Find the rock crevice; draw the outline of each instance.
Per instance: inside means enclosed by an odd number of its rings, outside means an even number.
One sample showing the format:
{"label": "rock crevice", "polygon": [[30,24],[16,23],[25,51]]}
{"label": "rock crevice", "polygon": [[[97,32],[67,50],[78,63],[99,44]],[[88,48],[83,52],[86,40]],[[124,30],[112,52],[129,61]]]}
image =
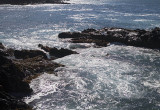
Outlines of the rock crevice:
{"label": "rock crevice", "polygon": [[[1,105],[3,106],[2,110],[14,110],[19,109],[28,110],[32,108],[27,105],[27,104],[16,98],[21,98],[32,93],[32,89],[30,88],[29,84],[31,80],[37,77],[45,72],[56,75],[54,71],[57,67],[61,67],[65,65],[63,65],[56,63],[47,57],[46,53],[40,50],[19,50],[9,49],[5,48],[1,42],[0,44],[0,107]],[[56,58],[60,58],[66,56],[66,55],[75,54],[76,52],[66,49],[60,49],[47,47],[40,44],[40,47],[47,52],[49,52],[52,57]],[[10,59],[8,58],[13,56],[16,58]]]}

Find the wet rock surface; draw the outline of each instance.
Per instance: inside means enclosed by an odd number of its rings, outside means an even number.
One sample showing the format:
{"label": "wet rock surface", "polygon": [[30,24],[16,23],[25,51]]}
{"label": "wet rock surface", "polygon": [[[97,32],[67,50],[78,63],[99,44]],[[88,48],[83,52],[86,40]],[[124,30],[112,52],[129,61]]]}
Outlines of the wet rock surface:
{"label": "wet rock surface", "polygon": [[23,79],[25,76],[25,74],[17,68],[15,64],[11,61],[13,60],[7,59],[4,55],[5,53],[1,54],[0,55],[0,104],[1,110],[13,110],[20,109],[27,110],[31,109],[28,105],[23,102],[24,101],[19,100],[11,95],[12,93],[23,94],[28,94],[32,92],[32,90],[29,86],[29,84],[23,81]]}
{"label": "wet rock surface", "polygon": [[1,110],[32,110],[32,108],[27,105],[27,104],[20,100],[18,100],[18,99],[3,91],[0,91],[0,104]]}
{"label": "wet rock surface", "polygon": [[134,30],[121,28],[105,28],[97,30],[93,29],[87,29],[81,32],[66,32],[60,33],[58,37],[61,38],[72,38],[71,42],[76,43],[90,43],[103,44],[100,46],[107,46],[106,44],[109,42],[118,42],[123,43],[127,45],[142,47],[151,48],[160,48],[160,28],[156,27],[156,28],[149,30],[144,30],[138,29]]}
{"label": "wet rock surface", "polygon": [[[32,90],[29,86],[30,81],[35,78],[44,73],[45,72],[53,74],[55,74],[54,71],[57,67],[64,66],[64,65],[59,64],[52,61],[52,57],[54,59],[63,57],[67,55],[73,54],[77,54],[77,52],[71,50],[65,49],[64,48],[58,49],[54,47],[43,46],[42,44],[39,44],[38,47],[43,50],[17,50],[5,48],[5,47],[1,42],[0,45],[0,105],[2,110],[6,110],[12,109],[10,110],[22,109],[26,110],[31,109],[29,106],[22,101],[16,98],[21,98],[16,94],[23,94],[27,95],[31,93],[33,91]],[[60,33],[58,37],[61,38],[72,38],[70,42],[77,43],[96,43],[94,44],[101,47],[106,46],[107,46],[109,42],[120,42],[129,45],[142,47],[153,48],[160,48],[160,28],[155,28],[151,30],[139,30],[141,29],[134,30],[119,28],[104,28],[99,30],[91,29],[87,29],[81,32],[66,32]],[[46,53],[50,53],[49,54],[51,58],[47,57]],[[10,58],[10,57],[16,57],[11,59]]]}
{"label": "wet rock surface", "polygon": [[[20,109],[27,110],[31,109],[29,106],[22,101],[17,99],[17,98],[21,98],[32,93],[32,89],[30,88],[29,84],[31,80],[37,77],[45,72],[56,75],[54,72],[54,70],[58,67],[65,66],[52,61],[52,59],[48,59],[47,54],[40,50],[19,50],[9,49],[5,48],[1,42],[0,45],[0,92],[0,107],[2,104],[2,110],[9,110],[9,109],[13,110]],[[76,52],[66,49],[61,49],[46,47],[48,46],[39,45],[42,49],[55,57],[58,58],[68,55],[76,53]],[[9,58],[12,57],[12,59]]]}
{"label": "wet rock surface", "polygon": [[30,83],[31,80],[37,77],[45,72],[52,74],[53,74],[57,75],[54,72],[54,70],[58,67],[65,66],[60,64],[59,64],[52,61],[48,59],[46,59],[42,56],[37,56],[37,57],[25,59],[23,60],[16,60],[18,59],[13,60],[14,63],[17,67],[18,68],[22,71],[25,75],[24,81],[28,83]]}
{"label": "wet rock surface", "polygon": [[28,93],[32,92],[32,91],[29,86],[29,84],[24,82],[23,79],[25,76],[25,74],[16,67],[16,65],[11,61],[13,60],[8,59],[3,56],[0,56],[0,62],[1,60],[0,65],[0,85],[2,85],[4,90],[4,91],[9,92],[24,93]]}
{"label": "wet rock surface", "polygon": [[32,58],[40,55],[44,57],[46,60],[47,57],[45,53],[39,50],[15,50],[14,53],[15,58],[19,59],[23,59]]}
{"label": "wet rock surface", "polygon": [[0,44],[0,49],[5,49],[4,45],[1,43]]}
{"label": "wet rock surface", "polygon": [[55,58],[59,58],[69,55],[73,54],[77,54],[77,52],[67,49],[61,48],[62,49],[58,49],[53,47],[53,48],[46,46],[41,45],[43,44],[39,44],[38,47],[39,47],[44,50],[44,51],[49,52],[50,56],[54,56]]}

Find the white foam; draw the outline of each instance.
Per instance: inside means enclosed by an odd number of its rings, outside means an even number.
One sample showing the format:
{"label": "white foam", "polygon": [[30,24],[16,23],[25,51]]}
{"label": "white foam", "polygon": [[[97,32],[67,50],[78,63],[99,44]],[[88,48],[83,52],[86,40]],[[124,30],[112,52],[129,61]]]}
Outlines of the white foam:
{"label": "white foam", "polygon": [[139,34],[135,32],[131,32],[127,35],[130,36],[135,36]]}
{"label": "white foam", "polygon": [[[51,107],[50,103],[52,103],[54,108],[61,109],[93,109],[98,106],[101,107],[101,104],[105,104],[107,109],[107,107],[114,108],[116,103],[121,103],[114,99],[118,98],[127,99],[137,99],[144,98],[147,91],[146,92],[145,86],[153,86],[151,83],[147,83],[148,79],[145,80],[144,86],[143,86],[140,82],[144,80],[143,75],[146,75],[145,70],[152,71],[151,67],[146,64],[145,61],[152,62],[159,58],[159,53],[149,49],[138,48],[130,46],[118,45],[111,44],[109,47],[99,48],[92,48],[92,47],[85,49],[79,49],[78,51],[80,54],[71,55],[55,60],[57,62],[66,65],[66,67],[57,68],[55,71],[58,75],[58,77],[51,75],[45,74],[38,78],[32,81],[31,85],[32,89],[33,87],[34,93],[32,97],[26,99],[26,102],[32,103],[36,109],[50,109]],[[159,88],[159,82],[155,82],[154,88]],[[49,100],[47,103],[45,99]],[[142,65],[138,63],[144,63]],[[152,58],[152,61],[149,59]],[[107,100],[107,102],[104,101]]]}
{"label": "white foam", "polygon": [[145,22],[152,21],[154,20],[142,19],[136,19],[132,21],[139,22]]}

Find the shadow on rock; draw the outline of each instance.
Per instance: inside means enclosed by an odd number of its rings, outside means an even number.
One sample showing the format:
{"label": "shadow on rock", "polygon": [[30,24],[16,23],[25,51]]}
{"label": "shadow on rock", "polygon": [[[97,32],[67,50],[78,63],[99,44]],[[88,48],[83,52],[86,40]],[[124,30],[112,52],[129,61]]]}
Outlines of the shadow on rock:
{"label": "shadow on rock", "polygon": [[39,47],[44,50],[44,51],[49,52],[50,56],[54,56],[56,58],[54,59],[59,58],[69,55],[74,54],[79,54],[77,52],[67,49],[62,48],[60,49],[54,48],[53,46],[53,48],[46,46],[41,45],[43,44],[39,44],[38,47]]}
{"label": "shadow on rock", "polygon": [[88,29],[81,32],[63,32],[58,35],[59,38],[72,38],[71,42],[76,43],[95,43],[97,45],[103,46],[107,46],[108,42],[118,42],[133,46],[143,47],[150,48],[155,48],[159,49],[160,47],[160,28],[156,27],[156,28],[149,30],[144,30],[138,29],[134,30],[121,28],[105,28],[97,30],[93,29]]}

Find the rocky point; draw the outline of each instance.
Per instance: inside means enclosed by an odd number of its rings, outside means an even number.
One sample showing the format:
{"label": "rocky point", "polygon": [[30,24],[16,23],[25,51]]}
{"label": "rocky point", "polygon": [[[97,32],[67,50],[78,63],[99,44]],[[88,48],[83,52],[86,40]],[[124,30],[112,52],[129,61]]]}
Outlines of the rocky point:
{"label": "rocky point", "polygon": [[151,48],[160,48],[160,28],[156,27],[156,28],[150,30],[136,29],[136,30],[120,28],[110,28],[96,29],[87,29],[81,32],[63,32],[58,35],[59,38],[72,38],[71,41],[71,42],[76,43],[95,43],[96,45],[103,46],[107,46],[108,42],[118,42],[123,43],[127,45],[142,47]]}
{"label": "rocky point", "polygon": [[[67,55],[73,54],[77,53],[71,50],[60,48],[62,49],[53,48],[45,46],[39,44],[39,47],[43,50],[17,50],[5,48],[5,47],[1,42],[0,44],[0,106],[2,106],[1,110],[20,110],[18,109],[25,110],[31,110],[32,108],[21,100],[24,96],[29,95],[33,92],[29,85],[30,81],[35,78],[44,73],[44,72],[56,75],[53,71],[58,67],[65,66],[51,61],[54,59],[63,57]],[[46,55],[47,51],[51,57],[52,56],[52,59]],[[44,50],[45,52],[42,51]]]}

